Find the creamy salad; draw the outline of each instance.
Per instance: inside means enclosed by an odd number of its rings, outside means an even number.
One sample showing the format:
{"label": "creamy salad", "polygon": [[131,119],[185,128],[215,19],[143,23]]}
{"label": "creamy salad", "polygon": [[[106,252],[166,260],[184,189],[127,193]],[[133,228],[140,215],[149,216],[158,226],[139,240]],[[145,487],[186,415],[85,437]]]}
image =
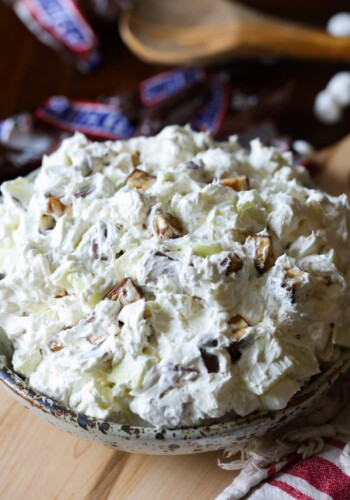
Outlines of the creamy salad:
{"label": "creamy salad", "polygon": [[79,133],[64,141],[57,151],[44,159],[41,169],[33,176],[3,183],[0,210],[0,273],[0,326],[13,347],[13,367],[37,390],[85,414],[126,423],[143,422],[165,428],[196,425],[229,415],[243,416],[260,409],[278,410],[286,406],[291,397],[326,364],[338,359],[342,348],[350,346],[350,251],[348,241],[350,206],[347,196],[334,197],[314,189],[305,168],[293,164],[291,155],[263,145],[255,139],[249,151],[242,149],[234,137],[227,142],[216,142],[208,135],[172,125],[155,137],[95,143]]}

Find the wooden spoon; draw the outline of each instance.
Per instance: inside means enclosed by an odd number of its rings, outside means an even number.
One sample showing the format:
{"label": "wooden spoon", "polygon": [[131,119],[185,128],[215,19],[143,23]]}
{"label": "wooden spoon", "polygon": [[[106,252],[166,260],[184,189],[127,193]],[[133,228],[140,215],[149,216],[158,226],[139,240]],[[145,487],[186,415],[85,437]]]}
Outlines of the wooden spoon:
{"label": "wooden spoon", "polygon": [[229,58],[267,53],[307,59],[323,59],[350,60],[350,38],[336,38],[319,29],[264,15],[255,10],[228,0],[140,0],[132,10],[124,12],[120,18],[120,29],[121,37],[131,50],[142,59],[146,61],[171,65],[178,64],[210,63]]}

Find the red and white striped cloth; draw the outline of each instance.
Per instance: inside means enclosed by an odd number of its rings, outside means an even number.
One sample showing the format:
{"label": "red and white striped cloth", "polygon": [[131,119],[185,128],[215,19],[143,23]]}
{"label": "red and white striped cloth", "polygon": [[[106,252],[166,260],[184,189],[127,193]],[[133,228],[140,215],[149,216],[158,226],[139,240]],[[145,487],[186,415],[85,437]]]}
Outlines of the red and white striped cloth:
{"label": "red and white striped cloth", "polygon": [[350,376],[338,383],[332,394],[322,398],[312,412],[296,421],[286,428],[271,436],[262,438],[225,450],[225,458],[236,457],[232,462],[220,463],[221,467],[228,470],[241,470],[241,472],[216,500],[237,500],[241,499],[258,500],[350,500]]}
{"label": "red and white striped cloth", "polygon": [[322,452],[307,459],[294,461],[291,457],[291,463],[284,466],[282,471],[277,474],[273,467],[271,468],[270,477],[264,484],[247,496],[250,500],[289,500],[293,499],[302,500],[350,500],[350,475],[349,464],[344,463],[342,459],[345,455],[342,453],[347,443],[343,440],[337,439],[326,439],[324,448]]}

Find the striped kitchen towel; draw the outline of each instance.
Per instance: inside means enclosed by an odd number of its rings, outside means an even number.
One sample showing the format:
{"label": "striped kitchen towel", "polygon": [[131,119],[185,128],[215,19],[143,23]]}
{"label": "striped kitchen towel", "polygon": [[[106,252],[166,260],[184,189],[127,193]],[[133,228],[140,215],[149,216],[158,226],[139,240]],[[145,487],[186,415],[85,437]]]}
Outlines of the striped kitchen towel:
{"label": "striped kitchen towel", "polygon": [[341,380],[330,394],[320,399],[316,407],[308,414],[298,419],[291,424],[267,437],[259,438],[244,444],[227,448],[224,453],[225,460],[233,458],[233,460],[218,464],[226,470],[240,470],[240,473],[216,500],[237,500],[245,498],[251,500],[350,500],[350,375]]}

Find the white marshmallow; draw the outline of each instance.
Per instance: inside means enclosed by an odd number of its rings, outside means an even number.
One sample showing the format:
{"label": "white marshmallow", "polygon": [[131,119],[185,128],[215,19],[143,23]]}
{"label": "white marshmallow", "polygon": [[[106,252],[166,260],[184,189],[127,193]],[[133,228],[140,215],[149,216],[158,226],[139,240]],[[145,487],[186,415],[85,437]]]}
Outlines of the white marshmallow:
{"label": "white marshmallow", "polygon": [[332,77],[327,86],[326,91],[331,95],[333,99],[339,106],[344,107],[348,106],[350,103],[350,72],[339,72]]}
{"label": "white marshmallow", "polygon": [[310,156],[314,151],[313,145],[304,140],[295,140],[292,145],[292,147],[296,153],[297,153],[302,156]]}
{"label": "white marshmallow", "polygon": [[338,104],[335,101],[330,93],[325,90],[319,93],[316,97],[314,104],[314,112],[317,118],[322,122],[326,124],[336,124],[341,120],[342,116],[342,111]]}
{"label": "white marshmallow", "polygon": [[345,12],[341,12],[336,14],[330,18],[327,24],[327,32],[332,35],[336,37],[350,37],[350,13]]}

